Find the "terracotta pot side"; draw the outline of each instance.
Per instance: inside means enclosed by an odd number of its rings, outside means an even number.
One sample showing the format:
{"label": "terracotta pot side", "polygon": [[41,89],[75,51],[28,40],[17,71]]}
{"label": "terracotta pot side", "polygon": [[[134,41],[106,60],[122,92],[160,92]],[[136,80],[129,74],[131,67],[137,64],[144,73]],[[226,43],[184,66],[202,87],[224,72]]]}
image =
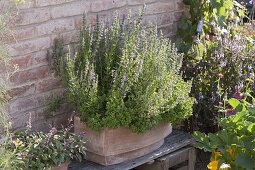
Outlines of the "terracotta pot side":
{"label": "terracotta pot side", "polygon": [[86,159],[99,164],[107,166],[117,164],[126,161],[140,157],[149,153],[157,149],[164,144],[164,139],[158,142],[140,149],[116,155],[105,156],[94,154],[96,153],[87,152],[86,155]]}
{"label": "terracotta pot side", "polygon": [[172,128],[171,124],[167,123],[161,124],[154,128],[142,134],[138,134],[133,132],[129,129],[124,127],[114,129],[112,128],[106,128],[100,131],[95,131],[85,126],[84,122],[81,122],[79,117],[75,115],[74,120],[74,129],[75,133],[84,134],[88,141],[86,145],[87,149],[87,158],[90,160],[100,164],[106,165],[110,165],[115,164],[142,156],[160,147],[164,142],[164,138],[172,132]]}

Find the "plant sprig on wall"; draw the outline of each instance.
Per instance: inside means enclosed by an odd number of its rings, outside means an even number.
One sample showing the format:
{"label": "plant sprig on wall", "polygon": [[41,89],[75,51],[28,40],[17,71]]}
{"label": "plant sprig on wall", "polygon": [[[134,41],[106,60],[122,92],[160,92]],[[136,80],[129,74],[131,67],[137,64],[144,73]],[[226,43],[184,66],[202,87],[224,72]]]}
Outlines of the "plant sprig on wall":
{"label": "plant sprig on wall", "polygon": [[162,122],[169,122],[174,123],[190,116],[192,109],[193,99],[188,96],[191,84],[183,81],[179,72],[182,62],[182,54],[178,53],[174,45],[160,33],[158,33],[157,27],[152,25],[142,25],[143,10],[140,15],[135,19],[131,19],[131,13],[126,19],[122,19],[116,14],[112,23],[99,23],[95,26],[87,26],[85,18],[81,29],[79,46],[73,58],[69,51],[65,58],[62,54],[58,69],[63,80],[68,89],[68,97],[75,104],[82,119],[88,126],[94,129],[99,129],[109,127],[113,128],[122,127],[128,127],[137,132],[143,132],[153,127]]}

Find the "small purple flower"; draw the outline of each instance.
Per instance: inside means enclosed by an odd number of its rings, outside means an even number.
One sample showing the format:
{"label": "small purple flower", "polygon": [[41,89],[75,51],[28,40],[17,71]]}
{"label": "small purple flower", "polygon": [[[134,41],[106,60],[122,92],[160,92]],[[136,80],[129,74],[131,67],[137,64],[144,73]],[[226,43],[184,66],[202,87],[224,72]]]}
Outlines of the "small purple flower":
{"label": "small purple flower", "polygon": [[232,97],[239,100],[242,99],[243,99],[243,94],[241,92],[238,92],[234,93]]}
{"label": "small purple flower", "polygon": [[227,110],[226,108],[225,115],[227,117],[233,115],[235,115],[235,113],[233,109],[234,108],[228,108]]}

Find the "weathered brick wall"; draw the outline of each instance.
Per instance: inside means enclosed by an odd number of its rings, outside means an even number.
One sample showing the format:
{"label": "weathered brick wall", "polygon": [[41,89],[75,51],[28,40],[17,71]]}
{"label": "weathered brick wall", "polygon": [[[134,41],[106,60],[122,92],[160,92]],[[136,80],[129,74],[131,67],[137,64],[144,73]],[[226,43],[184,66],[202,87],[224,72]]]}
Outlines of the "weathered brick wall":
{"label": "weathered brick wall", "polygon": [[66,120],[68,113],[63,115],[64,109],[54,118],[47,120],[44,117],[44,112],[47,104],[47,100],[52,94],[57,95],[61,95],[64,90],[59,80],[55,78],[50,72],[47,60],[47,50],[51,48],[53,44],[53,40],[57,37],[63,37],[66,44],[77,42],[79,29],[83,13],[87,13],[87,19],[89,24],[95,22],[97,13],[103,19],[112,16],[116,9],[121,14],[127,13],[130,9],[135,13],[146,3],[146,19],[149,19],[158,24],[159,28],[163,30],[163,33],[170,37],[176,34],[177,28],[177,22],[183,11],[184,7],[181,0],[26,0],[24,4],[19,5],[19,14],[11,28],[12,33],[3,40],[8,43],[11,59],[11,63],[19,66],[19,70],[12,74],[10,80],[10,94],[11,98],[8,111],[12,119],[14,128],[25,126],[30,113],[31,114],[33,126],[37,129],[44,129],[50,124],[60,124]]}

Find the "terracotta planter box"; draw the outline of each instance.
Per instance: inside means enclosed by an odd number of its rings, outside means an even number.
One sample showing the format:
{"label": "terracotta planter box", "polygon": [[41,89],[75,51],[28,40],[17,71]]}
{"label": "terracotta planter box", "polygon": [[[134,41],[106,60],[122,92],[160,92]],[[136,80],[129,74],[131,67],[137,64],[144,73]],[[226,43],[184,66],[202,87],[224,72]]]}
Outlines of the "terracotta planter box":
{"label": "terracotta planter box", "polygon": [[137,134],[132,132],[127,128],[116,128],[118,129],[107,128],[100,131],[95,131],[91,129],[86,127],[83,122],[81,122],[79,117],[75,115],[74,120],[74,129],[75,133],[84,133],[88,140],[87,145],[87,159],[94,162],[104,165],[112,165],[142,156],[155,150],[161,146],[164,142],[164,138],[172,132],[172,128],[171,124],[162,124],[142,134]]}
{"label": "terracotta planter box", "polygon": [[68,168],[69,162],[65,162],[61,164],[62,165],[52,167],[48,170],[68,170]]}

